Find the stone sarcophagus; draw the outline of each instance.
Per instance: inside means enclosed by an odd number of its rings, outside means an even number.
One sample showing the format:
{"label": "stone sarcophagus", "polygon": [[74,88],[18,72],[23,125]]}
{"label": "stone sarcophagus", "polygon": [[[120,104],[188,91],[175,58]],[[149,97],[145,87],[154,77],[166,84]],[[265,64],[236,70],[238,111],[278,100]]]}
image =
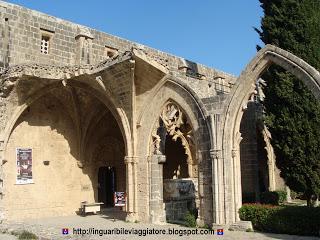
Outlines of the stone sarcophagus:
{"label": "stone sarcophagus", "polygon": [[197,217],[196,215],[197,211],[196,206],[196,200],[198,185],[197,179],[193,178],[185,178],[181,179],[164,179],[163,184],[163,197],[165,205],[166,219],[169,222],[179,222],[184,221],[185,215],[189,212],[193,214]]}

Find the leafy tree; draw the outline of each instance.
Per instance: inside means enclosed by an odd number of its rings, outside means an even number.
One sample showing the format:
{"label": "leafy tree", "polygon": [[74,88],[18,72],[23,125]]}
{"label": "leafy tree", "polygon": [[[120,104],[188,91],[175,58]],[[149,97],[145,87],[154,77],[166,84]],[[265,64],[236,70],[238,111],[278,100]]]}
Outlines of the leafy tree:
{"label": "leafy tree", "polygon": [[[281,172],[281,176],[292,190],[304,193],[307,198],[309,207],[312,203],[312,199],[320,197],[320,104],[306,87],[303,82],[281,68],[277,66],[271,66],[262,77],[267,82],[267,86],[264,90],[266,96],[264,104],[265,106],[265,122],[269,129],[272,135],[272,142],[276,155],[276,163]],[[256,29],[260,36],[260,39],[266,44],[272,44],[289,51],[300,57],[320,71],[320,0],[260,0],[264,13],[261,23],[261,30]]]}

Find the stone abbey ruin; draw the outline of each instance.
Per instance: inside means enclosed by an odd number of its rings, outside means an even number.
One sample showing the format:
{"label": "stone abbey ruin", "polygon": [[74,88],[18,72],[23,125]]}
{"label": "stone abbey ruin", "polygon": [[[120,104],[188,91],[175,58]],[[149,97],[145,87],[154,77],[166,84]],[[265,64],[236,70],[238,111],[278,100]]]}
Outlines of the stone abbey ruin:
{"label": "stone abbey ruin", "polygon": [[126,215],[126,220],[158,223],[180,221],[189,210],[196,215],[198,224],[221,225],[235,224],[239,221],[238,210],[245,201],[258,198],[260,191],[280,189],[284,186],[276,167],[268,129],[258,129],[259,107],[256,82],[264,71],[273,63],[283,67],[303,80],[308,88],[319,98],[320,74],[313,67],[287,51],[268,45],[261,49],[238,77],[126,40],[19,6],[0,1],[0,186],[0,215],[2,220],[14,220],[76,214],[82,202],[103,202],[103,207],[113,207],[113,192],[126,192],[126,202],[122,210]]}

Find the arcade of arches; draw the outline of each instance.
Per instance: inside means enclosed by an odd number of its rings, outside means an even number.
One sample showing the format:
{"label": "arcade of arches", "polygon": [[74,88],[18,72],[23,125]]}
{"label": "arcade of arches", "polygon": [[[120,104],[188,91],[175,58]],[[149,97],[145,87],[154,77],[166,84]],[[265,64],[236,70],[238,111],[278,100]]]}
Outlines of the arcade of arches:
{"label": "arcade of arches", "polygon": [[[126,203],[122,209],[128,221],[138,221],[159,223],[181,221],[187,212],[194,214],[199,225],[209,224],[230,225],[239,221],[238,210],[246,197],[256,197],[258,189],[273,187],[277,174],[272,156],[267,129],[263,129],[262,135],[257,138],[253,103],[250,99],[255,90],[255,82],[270,64],[278,64],[303,79],[316,96],[320,96],[320,73],[292,54],[272,46],[267,46],[260,51],[238,78],[177,57],[158,54],[152,50],[133,47],[93,65],[65,66],[35,64],[11,66],[1,70],[0,82],[0,154],[1,168],[0,181],[1,189],[0,211],[2,219],[13,220],[77,214],[81,202],[103,202],[103,208],[113,207],[113,192],[126,192]],[[258,162],[257,157],[261,152],[265,157]],[[259,141],[266,145],[261,149],[257,148]],[[26,151],[22,156],[19,151]]]}
{"label": "arcade of arches", "polygon": [[[8,163],[4,165],[3,170],[7,173],[5,177],[6,184],[15,186],[8,189],[4,201],[7,217],[13,219],[18,218],[22,215],[26,217],[35,217],[34,208],[42,209],[41,216],[51,216],[56,214],[65,215],[73,214],[79,210],[79,203],[84,200],[91,202],[103,201],[107,205],[111,205],[114,199],[107,196],[113,192],[105,192],[107,188],[125,192],[126,184],[126,176],[124,160],[125,151],[123,137],[115,119],[107,107],[91,94],[81,88],[69,87],[65,88],[61,87],[52,90],[35,101],[23,111],[14,126],[7,145],[5,158],[8,159]],[[28,187],[21,185],[15,185],[16,170],[15,151],[17,147],[27,147],[32,149],[32,171],[34,183]],[[103,168],[111,168],[115,171],[114,182],[106,182],[106,178],[101,180],[98,176]],[[44,196],[36,193],[47,192]]]}

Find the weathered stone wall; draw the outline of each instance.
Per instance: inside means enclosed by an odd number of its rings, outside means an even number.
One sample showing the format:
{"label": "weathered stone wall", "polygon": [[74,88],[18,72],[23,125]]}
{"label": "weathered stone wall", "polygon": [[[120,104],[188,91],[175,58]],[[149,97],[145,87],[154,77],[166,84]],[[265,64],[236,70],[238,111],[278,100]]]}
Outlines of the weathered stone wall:
{"label": "weathered stone wall", "polygon": [[6,10],[4,7],[0,6],[0,34],[1,38],[0,45],[0,67],[6,67],[8,63],[7,61],[8,59],[9,34],[8,20],[9,19],[4,16]]}
{"label": "weathered stone wall", "polygon": [[[10,65],[30,63],[40,63],[60,65],[70,65],[79,64],[79,53],[85,49],[85,53],[90,55],[90,62],[80,62],[83,64],[92,64],[100,62],[105,59],[110,57],[110,51],[114,54],[130,50],[134,46],[142,49],[150,57],[159,63],[169,68],[175,76],[179,76],[202,97],[212,96],[218,93],[228,93],[236,78],[231,75],[163,52],[101,32],[32,10],[8,3],[0,1],[0,35],[8,37],[8,45],[5,41],[1,41],[0,48],[0,62],[6,61]],[[41,39],[42,35],[50,37],[49,44],[49,54],[45,54],[41,53]],[[79,43],[87,40],[86,44]],[[88,49],[85,47],[88,43]]]}
{"label": "weathered stone wall", "polygon": [[[77,165],[77,151],[75,130],[72,120],[68,114],[65,107],[57,101],[52,101],[54,98],[48,96],[43,98],[28,109],[20,118],[13,131],[8,144],[5,157],[8,162],[3,167],[4,175],[4,195],[5,215],[8,220],[17,220],[23,218],[32,218],[75,214],[75,210],[78,210],[80,202],[86,200],[93,201],[94,199],[92,183],[88,175],[83,174],[82,170]],[[32,148],[33,152],[33,175],[34,183],[25,185],[16,185],[16,178],[17,169],[16,162],[16,147],[28,148]],[[45,165],[42,161],[50,161],[49,165]]]}
{"label": "weathered stone wall", "polygon": [[168,222],[184,222],[187,212],[197,217],[196,200],[198,196],[198,183],[197,179],[187,178],[182,179],[165,179],[163,184],[165,209],[166,213],[166,218]]}
{"label": "weathered stone wall", "polygon": [[[5,212],[5,219],[10,220],[18,220],[22,218],[35,218],[53,216],[71,215],[76,213],[82,201],[93,202],[98,200],[98,173],[99,167],[108,166],[116,167],[116,191],[126,191],[126,178],[124,160],[124,148],[123,139],[118,124],[108,109],[92,95],[81,88],[61,87],[53,89],[28,107],[22,114],[15,125],[9,139],[4,158],[7,162],[3,165],[4,179],[4,196],[3,201]],[[16,185],[17,168],[16,163],[16,148],[32,148],[33,152],[32,166],[34,183],[25,185]],[[49,161],[49,165],[44,164],[44,161]]]}
{"label": "weathered stone wall", "polygon": [[259,173],[258,151],[257,140],[257,133],[256,129],[257,125],[256,110],[255,102],[249,102],[247,108],[244,113],[241,121],[240,130],[241,135],[243,139],[240,144],[241,177],[242,193],[242,198],[244,202],[254,202],[258,198],[259,194],[259,179],[258,181]]}

